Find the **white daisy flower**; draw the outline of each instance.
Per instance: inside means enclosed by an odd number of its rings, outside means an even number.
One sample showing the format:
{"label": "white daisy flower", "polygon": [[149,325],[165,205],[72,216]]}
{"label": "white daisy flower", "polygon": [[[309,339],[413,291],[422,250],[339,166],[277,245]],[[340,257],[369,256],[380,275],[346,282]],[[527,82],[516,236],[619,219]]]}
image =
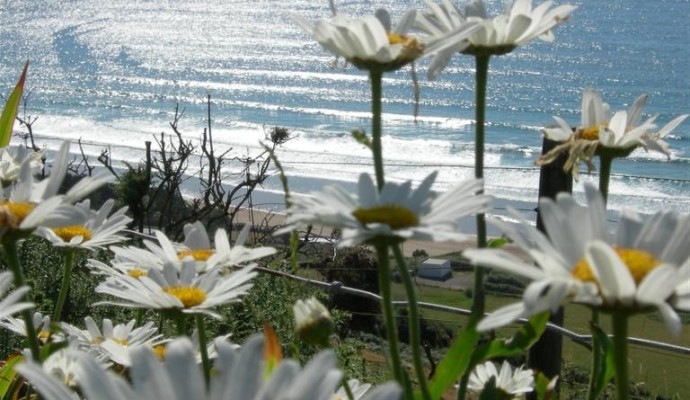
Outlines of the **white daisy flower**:
{"label": "white daisy flower", "polygon": [[476,249],[463,252],[474,264],[501,270],[521,276],[531,281],[523,295],[523,301],[497,310],[479,323],[478,330],[490,330],[547,310],[555,312],[565,300],[569,299],[608,311],[645,312],[655,308],[659,310],[669,330],[677,335],[681,327],[679,318],[673,309],[690,310],[688,298],[690,283],[690,215],[682,215],[671,212],[662,212],[649,216],[644,216],[628,211],[621,213],[616,233],[612,235],[608,232],[605,203],[598,190],[593,185],[585,185],[588,206],[581,206],[568,194],[560,194],[555,202],[545,198],[540,200],[540,212],[549,238],[527,223],[513,224],[495,221],[498,226],[535,261],[537,265],[520,259],[503,250]]}
{"label": "white daisy flower", "polygon": [[[264,378],[263,343],[261,337],[254,336],[238,350],[223,342],[219,343],[218,354],[214,367],[216,373],[211,376],[210,389],[206,389],[203,376],[196,360],[192,343],[186,338],[177,339],[169,344],[165,360],[161,363],[153,352],[148,347],[140,347],[132,351],[133,360],[129,375],[130,382],[115,374],[107,371],[83,353],[75,353],[80,365],[77,376],[80,388],[87,398],[110,400],[141,399],[145,400],[230,399],[256,400],[269,398],[277,400],[298,399],[331,400],[343,374],[336,367],[336,357],[332,351],[325,351],[317,355],[303,367],[291,360],[283,360],[268,378]],[[77,398],[62,382],[47,374],[35,363],[30,360],[16,368],[36,389],[46,400],[72,400]],[[372,400],[389,400],[398,399],[401,393],[397,385],[389,384],[377,388],[366,398]]]}
{"label": "white daisy flower", "polygon": [[678,274],[681,278],[678,282],[674,283],[674,291],[670,300],[671,305],[676,309],[681,310],[690,310],[690,279],[686,278],[690,276],[690,262],[685,261],[680,268]]}
{"label": "white daisy flower", "polygon": [[[22,181],[31,181],[31,186],[28,190],[24,189],[17,193],[17,197],[25,198],[28,201],[38,203],[49,198],[56,196],[61,185],[66,175],[69,164],[69,154],[70,142],[67,141],[62,143],[54,161],[48,178],[37,182],[32,179],[24,179],[24,176],[20,176]],[[80,180],[62,196],[63,203],[73,203],[81,199],[101,186],[114,180],[114,176],[107,171],[105,171],[91,177],[85,177]],[[13,194],[18,190],[14,189]]]}
{"label": "white daisy flower", "polygon": [[308,343],[316,345],[327,346],[329,338],[334,330],[334,324],[330,313],[326,307],[314,297],[304,300],[297,300],[293,307],[296,331],[299,337]]}
{"label": "white daisy flower", "polygon": [[67,347],[62,348],[50,354],[40,365],[35,363],[32,357],[28,354],[28,350],[24,351],[24,355],[25,361],[30,362],[38,373],[51,381],[55,382],[55,389],[59,392],[63,392],[71,397],[54,396],[55,392],[49,396],[50,398],[71,399],[81,399],[70,391],[78,389],[79,383],[79,377],[81,373],[82,366],[79,361],[80,356],[88,357],[95,366],[104,370],[111,365],[102,361],[102,357],[93,349],[80,349],[74,344],[70,343]]}
{"label": "white daisy flower", "polygon": [[141,345],[154,347],[166,341],[152,322],[148,322],[142,326],[135,328],[135,320],[131,320],[126,324],[113,325],[112,321],[106,318],[102,321],[102,331],[91,317],[85,317],[85,324],[87,329],[83,330],[67,323],[62,323],[61,326],[70,341],[83,349],[94,349],[100,355],[100,359],[104,361],[110,360],[120,365],[131,366],[129,353],[131,349]]}
{"label": "white daisy flower", "polygon": [[126,268],[130,266],[144,270],[151,268],[162,269],[163,264],[170,263],[180,265],[183,259],[193,259],[198,272],[203,272],[220,267],[239,267],[255,260],[274,254],[276,250],[271,247],[263,247],[250,248],[244,246],[251,226],[246,225],[239,234],[234,245],[230,245],[229,236],[225,230],[221,228],[216,230],[214,238],[215,248],[211,243],[208,233],[202,223],[198,221],[193,224],[186,224],[184,228],[185,240],[183,244],[174,243],[163,233],[159,231],[154,232],[158,243],[146,239],[143,243],[146,249],[134,247],[116,247],[110,248],[115,254],[115,263],[120,263]]}
{"label": "white daisy flower", "polygon": [[600,92],[593,89],[585,89],[582,96],[581,119],[580,125],[573,129],[566,121],[559,117],[554,116],[558,126],[551,128],[546,128],[542,130],[547,138],[563,143],[539,159],[537,163],[541,165],[550,163],[563,152],[568,152],[568,158],[564,166],[564,170],[572,170],[577,177],[578,169],[578,164],[581,160],[586,163],[589,169],[593,168],[592,160],[596,155],[607,154],[613,157],[625,157],[638,147],[658,151],[669,156],[668,145],[663,139],[689,116],[684,114],[676,118],[657,131],[655,123],[656,115],[641,122],[642,111],[648,99],[647,94],[638,97],[627,111],[620,111],[612,114],[609,105],[603,102]]}
{"label": "white daisy flower", "polygon": [[[231,335],[232,334],[226,334],[207,341],[206,350],[209,360],[212,360],[218,357],[218,353],[217,348],[220,343],[224,343],[234,349],[240,348],[241,346],[237,344],[227,342]],[[191,341],[194,347],[195,354],[195,358],[198,364],[202,365],[202,357],[198,334],[198,330],[194,329],[190,338]],[[152,347],[153,351],[160,360],[164,360],[167,354],[167,347],[172,341],[166,341]]]}
{"label": "white daisy flower", "polygon": [[22,311],[33,307],[34,303],[22,301],[24,299],[24,295],[30,290],[28,286],[24,286],[16,289],[5,296],[9,289],[12,285],[14,280],[13,275],[11,271],[0,272],[0,319],[11,318],[12,315]]}
{"label": "white daisy flower", "polygon": [[[216,230],[214,238],[215,249],[211,246],[210,238],[202,222],[198,221],[193,224],[188,224],[184,226],[185,240],[183,246],[177,253],[178,258],[192,257],[197,263],[197,271],[204,271],[210,270],[219,266],[226,267],[238,267],[252,261],[275,254],[276,250],[271,247],[263,247],[249,248],[244,246],[248,237],[251,226],[246,224],[239,234],[233,246],[231,246],[227,232],[221,228]],[[161,238],[159,240],[163,246]]]}
{"label": "white daisy flower", "polygon": [[669,144],[663,139],[669,134],[689,116],[688,114],[684,114],[673,119],[657,131],[648,131],[642,135],[641,139],[643,143],[642,147],[643,147],[647,150],[653,150],[663,154],[670,158]]}
{"label": "white daisy flower", "polygon": [[[363,399],[365,395],[369,392],[373,385],[366,383],[362,383],[356,379],[351,379],[346,382],[353,396],[353,400],[358,400]],[[349,398],[346,391],[344,387],[341,386],[336,392],[332,400],[348,400]]]}
{"label": "white daisy flower", "polygon": [[0,237],[10,232],[19,233],[30,232],[40,226],[53,227],[71,225],[83,223],[86,218],[84,211],[70,204],[80,199],[114,178],[109,173],[91,177],[83,178],[64,195],[57,194],[67,170],[69,153],[69,142],[64,142],[58,152],[49,177],[40,181],[34,180],[30,158],[26,158],[20,166],[19,176],[12,186],[10,192],[2,191],[0,198]]}
{"label": "white daisy flower", "polygon": [[434,36],[453,31],[470,23],[475,23],[482,28],[466,38],[456,37],[452,39],[455,43],[438,52],[435,56],[429,69],[429,75],[431,79],[435,78],[447,65],[450,58],[454,53],[497,55],[508,53],[518,46],[523,45],[536,38],[549,42],[554,40],[552,29],[567,19],[576,7],[569,5],[562,5],[551,8],[554,2],[547,1],[532,9],[532,0],[517,0],[505,8],[504,12],[493,18],[488,16],[483,1],[477,0],[466,5],[464,14],[457,9],[449,0],[444,0],[441,5],[427,0],[428,12],[417,14],[416,26],[423,31]]}
{"label": "white daisy flower", "polygon": [[15,148],[9,147],[0,148],[0,187],[4,188],[12,184],[19,176],[21,164],[27,159],[31,170],[35,171],[41,168],[43,165],[42,159],[43,155],[42,153],[29,150],[24,145],[20,145]]}
{"label": "white daisy flower", "polygon": [[147,275],[149,269],[153,268],[162,271],[165,262],[178,262],[173,256],[166,256],[161,247],[150,241],[144,239],[143,243],[146,248],[142,248],[134,246],[112,246],[108,249],[115,254],[108,264],[95,260],[89,259],[87,265],[96,273],[107,275],[113,275],[128,274],[134,277],[138,277]]}
{"label": "white daisy flower", "polygon": [[393,29],[389,12],[384,9],[378,9],[375,14],[362,18],[349,18],[338,14],[329,21],[320,20],[313,26],[308,22],[299,17],[293,17],[297,24],[308,33],[327,50],[338,56],[342,57],[359,69],[370,70],[391,71],[399,69],[426,54],[442,50],[448,45],[448,38],[452,37],[459,41],[476,31],[478,27],[474,24],[468,24],[448,32],[444,32],[442,36],[423,39],[405,35],[412,26],[416,15],[416,10],[409,10]]}
{"label": "white daisy flower", "polygon": [[[59,350],[51,354],[44,362],[42,366],[44,372],[49,375],[56,378],[66,386],[71,388],[75,388],[78,386],[77,375],[78,374],[77,369],[79,368],[76,357],[74,355],[74,350],[68,347]],[[30,360],[30,357],[25,358]]]}
{"label": "white daisy flower", "polygon": [[495,379],[495,388],[510,399],[521,398],[526,393],[532,392],[534,388],[534,375],[533,371],[529,369],[525,369],[521,366],[513,371],[510,365],[507,361],[503,361],[500,371],[496,369],[494,362],[488,361],[484,363],[477,365],[469,377],[468,388],[477,393],[481,393],[491,378]]}
{"label": "white daisy flower", "polygon": [[[32,319],[32,323],[37,335],[38,339],[45,343],[48,341],[58,342],[64,339],[63,335],[58,333],[51,333],[51,318],[48,314],[44,316],[41,312],[34,312]],[[25,320],[12,317],[6,317],[0,320],[0,326],[20,336],[27,337]]]}
{"label": "white daisy flower", "polygon": [[121,208],[109,216],[115,203],[113,199],[107,200],[99,210],[95,212],[91,211],[90,206],[90,201],[88,199],[76,205],[76,207],[80,208],[89,216],[84,224],[64,226],[54,228],[40,227],[35,233],[51,242],[54,246],[61,247],[82,248],[91,250],[126,240],[126,237],[121,234],[131,220],[131,218],[125,215],[127,207]]}
{"label": "white daisy flower", "polygon": [[[117,259],[118,257],[116,253],[115,258],[106,263],[94,259],[90,259],[87,261],[87,265],[91,270],[92,273],[97,274],[104,275],[108,277],[118,277],[124,275],[128,275],[136,279],[147,275],[150,268],[159,269],[157,270],[162,271],[162,265],[153,262],[149,263],[144,262],[138,263],[133,261]],[[121,250],[130,248],[111,247],[110,250],[118,249]]]}
{"label": "white daisy flower", "polygon": [[468,236],[459,232],[459,220],[463,217],[478,212],[482,212],[487,206],[491,196],[475,194],[482,190],[483,185],[481,180],[468,180],[435,198],[431,191],[431,187],[438,173],[434,172],[423,180],[419,186],[413,190],[410,181],[400,184],[387,181],[380,193],[368,173],[360,175],[358,186],[358,193],[354,194],[340,186],[327,186],[320,192],[312,193],[312,197],[302,197],[294,198],[292,207],[288,210],[287,227],[278,232],[285,232],[303,224],[319,224],[343,229],[338,246],[343,247],[376,240],[401,241],[410,239],[433,241],[464,241]]}
{"label": "white daisy flower", "polygon": [[182,261],[179,267],[174,263],[165,263],[162,272],[156,269],[149,269],[147,276],[135,277],[128,275],[111,276],[96,288],[96,292],[110,295],[120,300],[103,301],[95,304],[110,304],[133,308],[168,310],[177,310],[181,312],[193,314],[198,313],[205,314],[219,319],[222,317],[211,309],[218,306],[240,301],[240,296],[246,294],[253,284],[249,281],[256,275],[253,264],[228,274],[222,274],[222,270],[218,268],[199,274],[195,269],[195,262],[190,258]]}

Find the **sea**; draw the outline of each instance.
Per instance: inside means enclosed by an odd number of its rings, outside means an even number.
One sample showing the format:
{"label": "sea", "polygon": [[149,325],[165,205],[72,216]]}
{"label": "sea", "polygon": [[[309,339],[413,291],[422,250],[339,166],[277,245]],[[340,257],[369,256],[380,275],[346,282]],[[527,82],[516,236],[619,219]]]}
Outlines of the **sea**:
{"label": "sea", "polygon": [[[276,151],[294,192],[307,193],[329,182],[353,186],[361,172],[373,173],[370,151],[350,136],[353,129],[371,130],[370,89],[366,74],[325,51],[291,20],[295,14],[312,21],[331,17],[328,1],[302,0],[128,0],[0,1],[0,93],[6,96],[12,88],[26,59],[30,61],[26,92],[28,96],[19,116],[32,118],[36,144],[50,150],[63,140],[79,141],[92,166],[105,149],[116,165],[143,161],[145,143],[171,134],[176,107],[184,111],[177,127],[185,139],[198,143],[208,122],[208,95],[216,153],[227,151],[226,178],[229,185],[244,179],[242,160],[262,158],[261,143],[273,127],[286,127],[293,137]],[[690,2],[686,0],[592,0],[570,2],[577,6],[570,19],[554,30],[556,39],[552,44],[537,40],[491,60],[487,93],[486,191],[497,197],[497,215],[510,204],[532,219],[538,194],[539,170],[533,163],[541,155],[542,128],[554,123],[553,116],[560,116],[575,126],[579,121],[582,89],[597,88],[614,111],[627,109],[641,93],[650,95],[644,117],[656,115],[659,126],[690,110]],[[411,68],[384,75],[383,141],[387,180],[418,182],[434,170],[440,171],[434,188],[441,192],[474,175],[474,58],[458,54],[436,81],[426,79],[427,58],[415,65],[420,91],[417,117]],[[641,150],[614,162],[609,207],[615,211],[628,207],[648,214],[661,209],[690,213],[690,121],[685,121],[667,138],[672,156]],[[334,0],[338,13],[359,17],[386,7],[395,20],[411,7],[425,9],[424,1],[398,0]],[[584,171],[574,186],[575,195],[582,197],[584,183],[598,181],[597,171]],[[274,176],[264,183],[265,193],[281,193],[280,181]],[[491,13],[502,9],[503,1],[485,1]],[[197,161],[188,167],[193,176],[200,167]],[[281,203],[277,194],[265,203]],[[27,130],[16,125],[17,134]],[[22,143],[21,134],[12,143]]]}

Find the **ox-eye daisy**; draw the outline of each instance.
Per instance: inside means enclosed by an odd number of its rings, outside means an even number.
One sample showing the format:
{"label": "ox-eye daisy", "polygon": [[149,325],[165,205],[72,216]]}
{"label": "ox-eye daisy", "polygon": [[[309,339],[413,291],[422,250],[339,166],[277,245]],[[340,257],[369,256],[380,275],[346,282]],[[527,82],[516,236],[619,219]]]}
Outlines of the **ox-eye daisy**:
{"label": "ox-eye daisy", "polygon": [[[128,275],[134,278],[139,278],[147,275],[150,268],[162,270],[162,265],[157,264],[157,262],[137,262],[129,260],[118,259],[117,252],[115,257],[107,263],[102,262],[98,260],[90,259],[87,261],[87,265],[91,270],[92,273],[107,276],[118,277],[122,275]],[[130,249],[134,250],[139,248],[130,247],[132,248],[111,247],[110,250],[118,249],[126,251]],[[151,254],[142,249],[140,249],[146,256],[150,256]]]}
{"label": "ox-eye daisy", "polygon": [[[239,350],[224,342],[218,343],[218,355],[208,388],[197,363],[192,343],[186,338],[177,339],[168,345],[165,360],[161,363],[152,350],[146,347],[140,347],[132,351],[133,362],[129,374],[129,382],[106,370],[92,359],[82,353],[75,353],[79,366],[77,380],[83,393],[89,398],[111,400],[146,399],[150,400],[227,399],[257,400],[270,398],[276,400],[299,399],[332,400],[336,389],[342,378],[342,372],[336,368],[336,357],[332,351],[325,351],[318,354],[302,368],[293,360],[283,360],[269,376],[265,376],[264,347],[261,337],[253,336]],[[47,374],[34,362],[28,361],[16,368],[36,389],[46,400],[70,400],[78,398],[62,382]],[[388,384],[377,387],[364,399],[375,400],[397,400],[402,392],[396,385]]]}
{"label": "ox-eye daisy", "polygon": [[295,319],[295,329],[299,337],[306,342],[312,344],[319,346],[327,347],[329,338],[334,330],[334,324],[330,313],[326,307],[314,297],[304,300],[297,300],[293,307]]}
{"label": "ox-eye daisy", "polygon": [[[214,236],[214,248],[212,245],[206,229],[201,222],[197,221],[193,224],[187,224],[184,229],[185,237],[184,243],[177,251],[177,257],[181,259],[191,256],[197,263],[197,271],[203,271],[210,270],[218,266],[227,267],[236,267],[247,264],[248,262],[274,254],[276,250],[271,247],[262,247],[250,248],[245,246],[251,226],[246,224],[239,234],[234,244],[230,245],[229,236],[225,230],[221,228],[217,229]],[[163,240],[159,237],[159,241],[163,244]]]}
{"label": "ox-eye daisy", "polygon": [[413,25],[417,12],[413,10],[408,11],[400,20],[396,26],[392,28],[390,14],[384,9],[378,9],[375,14],[362,18],[349,18],[338,14],[329,21],[322,20],[313,25],[299,17],[294,18],[300,27],[310,34],[327,50],[338,56],[342,57],[359,69],[374,71],[391,71],[399,69],[426,54],[441,50],[450,43],[449,38],[460,41],[477,30],[476,24],[467,24],[440,35],[427,38],[416,38],[405,34]]}
{"label": "ox-eye daisy", "polygon": [[93,249],[102,248],[107,245],[123,241],[126,239],[121,233],[132,219],[125,215],[127,207],[121,208],[109,216],[115,203],[113,199],[107,200],[99,210],[94,212],[90,208],[90,200],[87,199],[75,206],[81,209],[88,215],[88,219],[82,224],[57,227],[53,228],[42,227],[38,229],[36,233],[51,242],[54,246],[61,247]]}
{"label": "ox-eye daisy", "polygon": [[[364,399],[366,394],[372,389],[372,385],[367,383],[362,383],[356,379],[351,379],[346,382],[349,389],[352,394],[352,400],[359,400]],[[342,385],[336,392],[334,396],[333,400],[348,400],[349,398],[347,391]]]}
{"label": "ox-eye daisy", "polygon": [[468,389],[481,394],[490,379],[494,378],[496,390],[501,399],[510,399],[519,398],[526,393],[532,392],[534,385],[534,375],[533,371],[529,369],[525,369],[521,366],[513,371],[510,364],[504,360],[499,371],[493,362],[489,361],[484,363],[477,365],[469,377]]}
{"label": "ox-eye daisy", "polygon": [[35,171],[43,165],[42,161],[43,155],[42,153],[29,150],[23,144],[15,148],[7,147],[0,148],[0,187],[4,188],[10,185],[18,178],[22,162],[27,159],[29,160],[30,170]]}
{"label": "ox-eye daisy", "polygon": [[350,246],[366,242],[381,240],[391,242],[398,242],[409,239],[433,241],[465,240],[467,236],[459,232],[459,220],[467,215],[484,211],[491,197],[477,194],[483,187],[481,180],[468,180],[435,198],[431,191],[431,187],[436,177],[436,171],[423,180],[414,191],[409,180],[401,184],[387,181],[380,192],[368,174],[360,174],[357,195],[340,186],[328,186],[309,197],[300,197],[293,199],[293,205],[288,211],[288,226],[284,231],[302,224],[319,224],[343,229],[338,246]]}
{"label": "ox-eye daisy", "polygon": [[87,330],[83,330],[67,323],[62,323],[61,326],[69,341],[84,349],[93,349],[98,353],[99,359],[112,361],[118,364],[126,366],[130,366],[130,358],[129,353],[132,348],[142,345],[154,347],[165,341],[152,321],[135,328],[135,320],[131,320],[126,324],[113,325],[112,321],[108,319],[103,320],[101,330],[91,316],[84,319]]}
{"label": "ox-eye daisy", "polygon": [[625,157],[638,147],[658,151],[670,157],[668,145],[663,139],[689,116],[682,115],[674,119],[657,131],[654,121],[657,117],[651,117],[641,122],[643,109],[648,99],[648,95],[641,95],[633,103],[627,111],[618,111],[613,115],[608,104],[603,102],[600,92],[593,89],[585,89],[582,96],[581,119],[580,125],[573,129],[566,121],[559,117],[554,116],[558,126],[551,128],[546,128],[542,130],[547,138],[562,143],[537,161],[540,165],[551,163],[561,152],[568,152],[568,157],[563,168],[567,171],[572,170],[577,177],[579,161],[585,162],[589,169],[593,168],[592,159],[597,155],[608,158]]}
{"label": "ox-eye daisy", "polygon": [[444,0],[441,5],[430,1],[426,2],[429,8],[429,12],[417,14],[416,26],[421,30],[434,36],[438,36],[457,29],[468,24],[475,23],[482,28],[466,38],[455,38],[455,44],[447,47],[435,55],[429,70],[429,76],[433,79],[446,67],[451,56],[458,52],[475,55],[498,55],[508,53],[517,47],[537,38],[550,42],[554,40],[552,29],[567,19],[576,7],[569,5],[560,5],[552,8],[553,2],[547,1],[532,9],[532,0],[517,0],[509,7],[505,8],[504,12],[493,18],[488,16],[483,1],[477,0],[466,5],[464,14],[460,11],[448,0]]}
{"label": "ox-eye daisy", "polygon": [[19,312],[33,307],[33,303],[22,301],[24,294],[30,290],[29,287],[25,286],[18,288],[5,296],[6,293],[12,284],[13,280],[12,272],[8,271],[0,272],[0,319],[8,318]]}
{"label": "ox-eye daisy", "polygon": [[84,211],[70,204],[73,203],[114,178],[110,173],[82,179],[63,195],[58,195],[58,191],[62,183],[67,170],[69,153],[69,142],[64,142],[58,151],[49,177],[40,181],[36,181],[33,176],[31,159],[27,156],[21,164],[18,177],[8,191],[3,190],[0,196],[0,237],[9,234],[23,235],[34,230],[39,226],[54,227],[83,223],[86,218]]}
{"label": "ox-eye daisy", "polygon": [[147,309],[166,310],[175,310],[192,314],[201,313],[217,318],[222,318],[213,309],[218,306],[239,301],[239,297],[247,293],[253,284],[249,281],[256,275],[251,265],[228,274],[222,274],[222,270],[218,268],[202,273],[198,273],[195,268],[195,261],[189,258],[182,261],[180,265],[168,262],[163,266],[163,270],[149,269],[147,275],[138,277],[127,275],[113,275],[108,278],[96,288],[96,292],[114,296],[116,300],[104,301],[96,304],[112,304],[126,307]]}
{"label": "ox-eye daisy", "polygon": [[221,228],[217,229],[214,236],[214,245],[212,245],[206,229],[202,223],[198,221],[192,224],[186,224],[184,228],[185,239],[183,244],[174,243],[163,233],[159,231],[154,232],[157,242],[144,240],[145,249],[134,247],[116,247],[110,248],[115,254],[115,263],[119,263],[123,268],[140,268],[142,272],[151,268],[162,269],[163,263],[181,264],[182,260],[187,259],[194,260],[197,272],[203,272],[220,267],[239,267],[257,259],[272,255],[277,251],[273,248],[264,246],[253,248],[244,246],[251,226],[247,225],[242,229],[233,245],[230,244],[229,236],[225,230]]}
{"label": "ox-eye daisy", "polygon": [[608,232],[604,201],[598,190],[590,185],[585,185],[588,207],[580,205],[568,194],[559,195],[556,202],[544,198],[540,201],[540,212],[548,234],[548,238],[528,223],[513,224],[496,222],[503,231],[535,261],[537,265],[520,259],[503,250],[468,250],[463,253],[476,265],[494,268],[518,275],[532,281],[525,290],[522,301],[499,309],[480,322],[478,330],[493,329],[546,310],[555,311],[567,298],[613,313],[635,313],[658,309],[671,333],[678,334],[681,328],[680,319],[673,309],[690,310],[690,228],[690,216],[667,212],[644,216],[628,211],[621,213],[616,233],[612,235]]}
{"label": "ox-eye daisy", "polygon": [[[32,317],[32,324],[37,333],[37,338],[43,342],[47,342],[48,340],[57,341],[62,341],[64,335],[60,334],[52,334],[51,317],[48,315],[44,315],[39,312],[35,312]],[[7,329],[20,336],[26,337],[27,336],[25,320],[23,320],[12,317],[7,317],[0,320],[0,327]]]}

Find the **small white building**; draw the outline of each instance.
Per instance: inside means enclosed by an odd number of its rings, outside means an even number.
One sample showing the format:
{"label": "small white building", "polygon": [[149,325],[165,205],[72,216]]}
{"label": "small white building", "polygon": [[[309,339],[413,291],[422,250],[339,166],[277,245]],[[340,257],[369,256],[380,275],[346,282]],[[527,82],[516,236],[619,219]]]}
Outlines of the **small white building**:
{"label": "small white building", "polygon": [[420,264],[417,269],[417,277],[425,279],[431,279],[440,281],[444,281],[452,277],[451,266],[450,260],[429,258]]}

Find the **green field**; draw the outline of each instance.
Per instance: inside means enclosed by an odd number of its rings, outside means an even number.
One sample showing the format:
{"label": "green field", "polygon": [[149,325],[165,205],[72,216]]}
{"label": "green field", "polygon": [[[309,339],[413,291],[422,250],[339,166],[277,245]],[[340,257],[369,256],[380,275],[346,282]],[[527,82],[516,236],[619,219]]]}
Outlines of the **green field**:
{"label": "green field", "polygon": [[[649,391],[667,398],[685,399],[690,398],[690,356],[666,352],[646,347],[630,346],[631,369],[631,379],[645,386]],[[690,327],[686,324],[679,338],[674,338],[666,329],[662,321],[651,316],[640,315],[630,320],[630,335],[634,337],[654,340],[686,347],[690,347]],[[472,301],[460,291],[417,285],[418,300],[468,309]],[[565,312],[565,325],[569,330],[588,335],[588,327],[591,313],[588,308],[576,305],[568,305]],[[564,342],[564,361],[589,368],[590,352],[584,347],[567,339]],[[462,327],[466,322],[466,317],[441,311],[423,309],[422,314],[425,319],[441,321],[456,330]],[[519,300],[515,298],[494,296],[487,296],[487,310],[492,310],[509,303]],[[404,290],[401,284],[395,284],[393,290],[395,300],[405,300]],[[602,315],[602,324],[605,331],[610,332],[607,315]]]}

